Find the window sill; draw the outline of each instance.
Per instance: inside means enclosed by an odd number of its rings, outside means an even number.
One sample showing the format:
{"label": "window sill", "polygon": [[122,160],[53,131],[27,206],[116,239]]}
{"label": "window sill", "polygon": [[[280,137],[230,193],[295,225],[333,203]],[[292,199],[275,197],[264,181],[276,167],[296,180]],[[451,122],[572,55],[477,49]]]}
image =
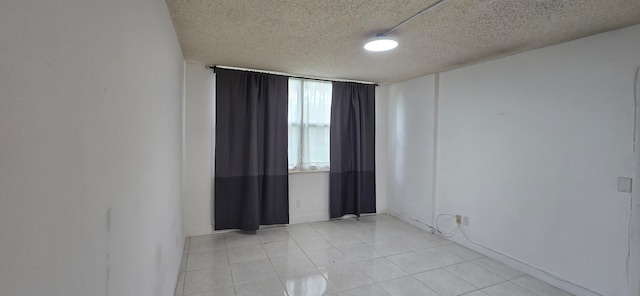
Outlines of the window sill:
{"label": "window sill", "polygon": [[331,171],[327,170],[307,170],[303,171],[289,171],[288,174],[290,175],[303,174],[307,174],[324,173],[328,173]]}

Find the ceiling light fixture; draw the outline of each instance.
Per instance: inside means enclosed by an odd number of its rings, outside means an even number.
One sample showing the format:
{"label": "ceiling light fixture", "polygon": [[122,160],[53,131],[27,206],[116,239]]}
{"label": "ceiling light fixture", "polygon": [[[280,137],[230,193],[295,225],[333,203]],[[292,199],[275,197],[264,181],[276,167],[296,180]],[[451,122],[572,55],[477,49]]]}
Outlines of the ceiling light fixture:
{"label": "ceiling light fixture", "polygon": [[390,29],[384,32],[376,34],[376,37],[371,39],[364,45],[364,49],[368,51],[380,52],[381,51],[387,51],[395,48],[398,46],[398,42],[395,40],[385,35],[394,30],[426,12],[431,9],[446,1],[447,0],[438,0],[438,1],[422,10],[410,17],[404,20]]}
{"label": "ceiling light fixture", "polygon": [[381,51],[385,51],[393,49],[397,47],[399,43],[395,40],[388,37],[383,34],[377,34],[375,38],[372,39],[364,45],[364,48],[369,51],[374,51],[376,52]]}

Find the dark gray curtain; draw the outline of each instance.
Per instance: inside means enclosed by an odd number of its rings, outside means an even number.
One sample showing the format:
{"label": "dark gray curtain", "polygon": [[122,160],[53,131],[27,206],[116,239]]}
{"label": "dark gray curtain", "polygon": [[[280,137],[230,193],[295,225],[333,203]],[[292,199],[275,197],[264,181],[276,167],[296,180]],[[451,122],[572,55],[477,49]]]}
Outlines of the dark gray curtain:
{"label": "dark gray curtain", "polygon": [[288,139],[287,115],[288,111],[288,77],[261,73],[216,68],[216,88],[215,175],[214,217],[216,230],[227,229],[258,230],[259,225],[280,224],[289,224],[287,151]]}
{"label": "dark gray curtain", "polygon": [[375,178],[375,86],[355,83],[333,82],[331,113],[330,138],[330,218],[336,218],[348,214],[354,214],[358,216],[363,213],[376,213]]}

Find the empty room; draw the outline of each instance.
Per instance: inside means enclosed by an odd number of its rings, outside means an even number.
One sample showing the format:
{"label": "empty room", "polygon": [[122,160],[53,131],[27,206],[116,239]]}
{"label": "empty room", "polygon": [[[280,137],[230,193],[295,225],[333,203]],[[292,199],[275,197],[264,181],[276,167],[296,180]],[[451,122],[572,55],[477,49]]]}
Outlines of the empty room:
{"label": "empty room", "polygon": [[640,141],[640,0],[474,0],[382,1],[238,0],[43,1],[0,0],[0,296],[160,296],[365,296],[640,296],[640,157],[637,146]]}

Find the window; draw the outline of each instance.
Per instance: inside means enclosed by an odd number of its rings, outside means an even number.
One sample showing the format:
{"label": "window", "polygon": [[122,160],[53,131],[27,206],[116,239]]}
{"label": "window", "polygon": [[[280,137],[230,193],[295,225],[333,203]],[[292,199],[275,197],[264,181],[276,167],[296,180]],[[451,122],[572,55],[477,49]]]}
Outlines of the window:
{"label": "window", "polygon": [[332,82],[327,82],[290,78],[289,83],[288,114],[288,165],[290,171],[304,171],[325,170],[329,169],[330,114],[331,110]]}

